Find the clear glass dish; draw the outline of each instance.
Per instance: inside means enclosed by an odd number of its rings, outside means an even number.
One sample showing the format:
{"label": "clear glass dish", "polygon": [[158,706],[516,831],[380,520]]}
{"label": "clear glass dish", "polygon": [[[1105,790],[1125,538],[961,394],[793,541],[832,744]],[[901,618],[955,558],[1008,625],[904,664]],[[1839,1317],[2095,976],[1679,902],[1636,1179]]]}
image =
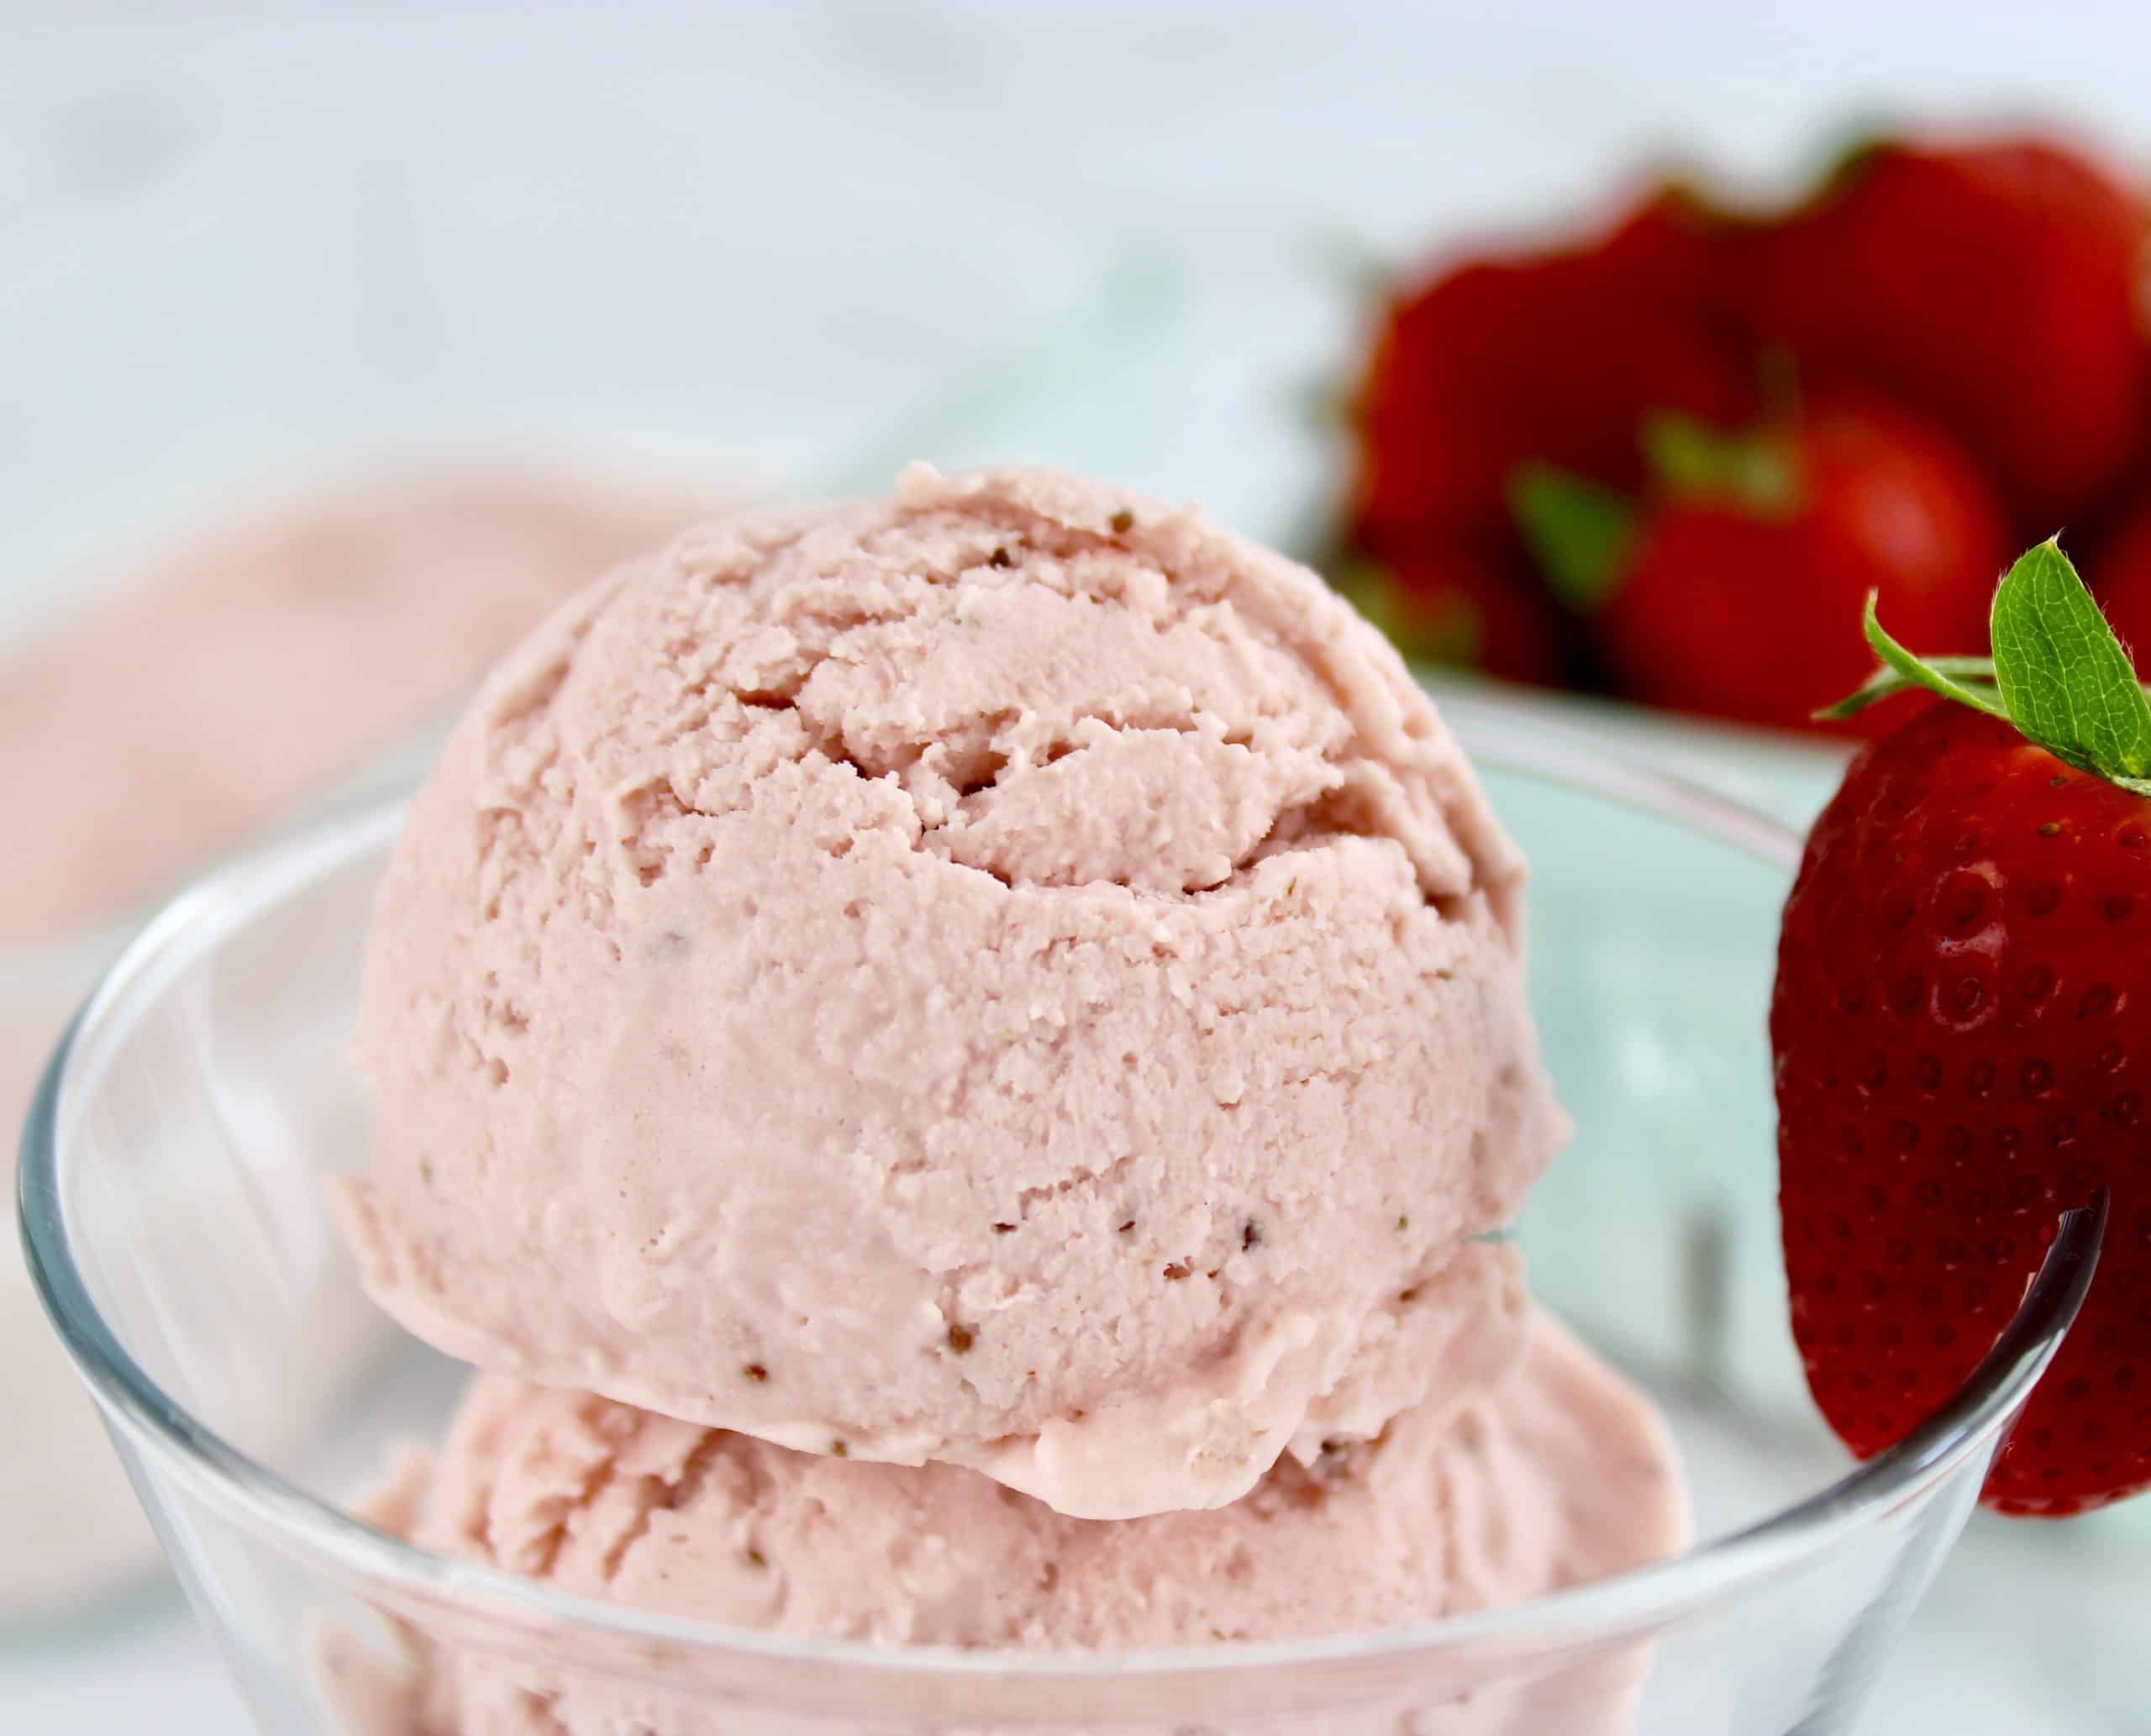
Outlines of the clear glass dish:
{"label": "clear glass dish", "polygon": [[394,805],[369,807],[239,861],[176,901],[130,947],[78,1020],[47,1073],[26,1132],[20,1198],[29,1264],[187,1590],[270,1736],[405,1736],[393,1681],[408,1630],[477,1654],[550,1697],[497,1728],[582,1736],[915,1736],[1024,1731],[1158,1736],[1821,1736],[1843,1730],[1974,1503],[1985,1468],[2075,1311],[2096,1245],[2096,1225],[2069,1223],[2012,1333],[1954,1402],[1906,1445],[1853,1471],[1819,1424],[1743,1411],[1717,1376],[1735,1358],[1795,1369],[1784,1322],[1734,1321],[1707,1198],[1674,1163],[1662,1192],[1635,1198],[1643,1168],[1616,1148],[1641,1140],[1730,1172],[1772,1163],[1762,1011],[1792,839],[1772,821],[1491,705],[1449,708],[1505,818],[1536,864],[1533,991],[1553,1068],[1581,1129],[1537,1196],[1522,1231],[1538,1288],[1659,1397],[1689,1462],[1702,1541],[1680,1560],[1529,1602],[1407,1628],[1274,1644],[1107,1656],[880,1649],[640,1614],[413,1549],[364,1523],[353,1506],[402,1439],[437,1435],[461,1376],[370,1311],[330,1228],[323,1177],[364,1163],[369,1105],[344,1060],[371,888],[400,818]]}
{"label": "clear glass dish", "polygon": [[[48,1325],[19,1250],[0,1245],[0,1646],[55,1637],[86,1613],[150,1578],[160,1565],[156,1545],[100,1428],[97,1413]],[[40,1070],[71,1017],[122,950],[140,918],[129,923],[82,923],[55,944],[0,952],[0,1121],[13,1129],[28,1111]],[[0,1155],[0,1180],[13,1181],[15,1160],[12,1145]]]}

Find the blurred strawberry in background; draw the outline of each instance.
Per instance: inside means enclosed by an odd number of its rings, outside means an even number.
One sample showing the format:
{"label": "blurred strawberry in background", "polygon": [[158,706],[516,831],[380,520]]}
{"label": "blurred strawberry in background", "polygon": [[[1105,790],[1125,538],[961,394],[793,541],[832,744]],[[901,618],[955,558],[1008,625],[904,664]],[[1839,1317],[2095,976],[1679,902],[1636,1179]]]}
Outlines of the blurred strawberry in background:
{"label": "blurred strawberry in background", "polygon": [[1815,694],[1851,691],[1871,669],[1871,655],[1841,623],[1857,618],[1870,591],[1926,644],[1971,651],[1985,644],[1990,598],[2007,553],[2002,518],[1976,465],[1945,433],[1880,401],[1848,397],[1735,435],[1661,411],[1646,420],[1640,441],[1649,465],[1647,491],[1633,501],[1546,466],[1526,468],[1513,491],[1517,517],[1541,563],[1586,618],[1605,664],[1624,692],[1654,705],[1764,724],[1801,727],[1816,708]]}
{"label": "blurred strawberry in background", "polygon": [[2091,570],[2097,598],[2110,625],[2130,652],[2139,676],[2151,680],[2151,502],[2125,519],[2102,545]]}
{"label": "blurred strawberry in background", "polygon": [[[1355,397],[1356,470],[1339,561],[1362,600],[1377,592],[1407,653],[1541,684],[1600,686],[1643,703],[1796,729],[1866,672],[1866,652],[1842,631],[1870,588],[1927,644],[1980,644],[1994,582],[2013,543],[2076,522],[2122,524],[2096,566],[2124,618],[2132,591],[2143,618],[2133,642],[2151,649],[2151,350],[2142,308],[2145,204],[2127,178],[2085,154],[2040,139],[2000,137],[1953,144],[1884,139],[1845,155],[1808,195],[1779,213],[1737,210],[1689,186],[1661,183],[1605,230],[1527,254],[1465,257],[1396,292],[1386,308]],[[1445,598],[1479,630],[1437,629]]]}
{"label": "blurred strawberry in background", "polygon": [[1518,550],[1498,538],[1472,539],[1458,535],[1427,539],[1389,564],[1366,560],[1338,576],[1339,583],[1407,655],[1420,660],[1468,667],[1512,681],[1545,686],[1559,684],[1569,676],[1574,660],[1575,629],[1540,585]]}
{"label": "blurred strawberry in background", "polygon": [[1670,188],[1651,194],[1607,232],[1572,247],[1464,262],[1396,302],[1391,310],[1359,399],[1361,462],[1355,523],[1372,540],[1501,524],[1512,471],[1528,460],[1550,461],[1612,483],[1641,481],[1635,429],[1644,410],[1668,407],[1717,421],[1752,414],[1758,399],[1745,345],[1725,329],[1724,318],[1740,262],[1722,227],[1696,203]]}
{"label": "blurred strawberry in background", "polygon": [[2146,216],[2134,190],[2086,157],[2038,140],[2010,139],[1942,150],[1885,142],[1862,150],[1843,163],[1819,196],[1785,221],[1757,226],[1749,262],[1757,329],[1797,357],[1804,385],[1849,381],[1878,387],[1940,419],[1983,457],[2016,513],[2041,537],[2093,503],[2127,466],[2145,434],[2147,357],[2138,300]]}

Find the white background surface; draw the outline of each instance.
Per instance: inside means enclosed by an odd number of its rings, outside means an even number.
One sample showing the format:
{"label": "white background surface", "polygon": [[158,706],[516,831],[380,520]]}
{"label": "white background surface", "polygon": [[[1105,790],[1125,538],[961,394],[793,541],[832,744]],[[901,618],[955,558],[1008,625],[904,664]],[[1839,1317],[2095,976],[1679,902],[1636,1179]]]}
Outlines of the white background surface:
{"label": "white background surface", "polygon": [[[2151,155],[2151,13],[2138,7],[1562,5],[1543,7],[970,4],[642,7],[0,3],[0,631],[71,595],[119,549],[239,489],[409,445],[530,445],[856,487],[904,455],[1048,457],[1211,503],[1258,534],[1289,536],[1320,495],[1308,398],[1338,353],[1354,252],[1399,253],[1450,224],[1576,205],[1643,150],[1681,147],[1762,177],[1811,161],[1849,115],[2066,109],[2121,147]],[[1980,1526],[1938,1587],[1866,1728],[1875,1736],[2141,1736],[2151,1695],[2142,1611],[2151,1556],[2144,1526],[2033,1535]],[[243,1718],[186,1617],[167,1604],[57,1649],[0,1650],[0,1731],[27,1736],[240,1736]]]}

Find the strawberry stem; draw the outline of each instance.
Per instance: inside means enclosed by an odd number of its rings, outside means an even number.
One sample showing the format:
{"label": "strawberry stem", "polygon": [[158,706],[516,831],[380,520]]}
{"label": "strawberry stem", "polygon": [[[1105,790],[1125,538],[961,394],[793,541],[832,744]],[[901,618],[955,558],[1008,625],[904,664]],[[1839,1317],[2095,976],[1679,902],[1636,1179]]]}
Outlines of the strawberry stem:
{"label": "strawberry stem", "polygon": [[1879,592],[1869,592],[1862,620],[1865,637],[1884,664],[1859,690],[1814,714],[1821,720],[1838,720],[1854,716],[1876,702],[1908,691],[1926,690],[2006,720],[2008,717],[1997,690],[1992,658],[1955,655],[1920,658],[1906,649],[1880,626],[1877,611]]}

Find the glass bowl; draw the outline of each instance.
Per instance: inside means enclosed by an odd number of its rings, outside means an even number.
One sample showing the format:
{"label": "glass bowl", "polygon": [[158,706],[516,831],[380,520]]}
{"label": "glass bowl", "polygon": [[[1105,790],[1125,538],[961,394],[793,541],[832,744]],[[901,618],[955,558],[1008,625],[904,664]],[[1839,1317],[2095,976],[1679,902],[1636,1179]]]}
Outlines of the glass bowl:
{"label": "glass bowl", "polygon": [[[0,1647],[55,1639],[87,1613],[149,1579],[160,1566],[159,1551],[101,1428],[97,1412],[49,1326],[18,1248],[0,1245],[0,1389],[8,1396],[0,1408]],[[128,924],[82,923],[55,944],[0,950],[0,1123],[13,1129],[29,1109],[39,1072],[68,1021],[139,925],[139,916]],[[13,1182],[15,1163],[12,1141],[0,1157],[0,1181]]]}
{"label": "glass bowl", "polygon": [[1701,1542],[1680,1559],[1527,1602],[1402,1629],[1198,1650],[1089,1656],[886,1649],[722,1628],[598,1603],[405,1544],[357,1517],[399,1441],[438,1437],[464,1372],[406,1339],[366,1304],[329,1222],[325,1177],[365,1164],[370,1106],[344,1059],[371,891],[400,820],[395,804],[369,806],[239,861],[175,902],[129,949],[75,1024],[45,1077],[24,1140],[20,1205],[33,1272],[197,1612],[220,1642],[260,1728],[273,1736],[418,1736],[397,1698],[397,1672],[413,1629],[531,1687],[483,1736],[837,1736],[1032,1731],[1154,1736],[1822,1736],[1843,1730],[1975,1499],[1985,1469],[2075,1312],[2096,1246],[2096,1225],[2067,1223],[2015,1328],[1954,1402],[1905,1445],[1854,1470],[1818,1423],[1743,1406],[1733,1364],[1798,1378],[1782,1307],[1740,1314],[1732,1252],[1768,1294],[1774,1251],[1729,1248],[1713,1209],[1712,1177],[1766,1172],[1773,1161],[1763,1009],[1793,839],[1761,816],[1490,704],[1449,708],[1505,819],[1534,861],[1533,990],[1552,1068],[1580,1131],[1538,1190],[1521,1231],[1537,1289],[1658,1396],[1689,1464]]}

